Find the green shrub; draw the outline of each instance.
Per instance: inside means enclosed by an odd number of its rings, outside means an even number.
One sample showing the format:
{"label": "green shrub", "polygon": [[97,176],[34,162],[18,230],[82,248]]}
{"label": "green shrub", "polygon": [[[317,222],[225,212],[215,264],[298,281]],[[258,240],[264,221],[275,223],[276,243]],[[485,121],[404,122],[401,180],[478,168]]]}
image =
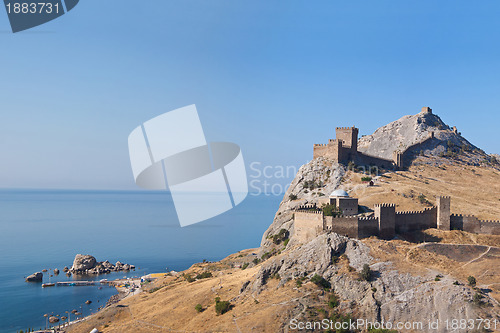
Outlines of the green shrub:
{"label": "green shrub", "polygon": [[201,304],[197,304],[195,307],[195,310],[199,313],[203,311],[204,310]]}
{"label": "green shrub", "polygon": [[340,258],[338,257],[340,256],[334,255],[332,257],[332,264],[336,264],[338,263]]}
{"label": "green shrub", "polygon": [[297,195],[293,194],[290,194],[289,197],[289,199],[293,201],[293,200],[297,200]]}
{"label": "green shrub", "polygon": [[370,176],[366,177],[362,177],[361,180],[361,181],[366,182],[368,182],[372,180],[372,177],[368,177]]}
{"label": "green shrub", "polygon": [[289,234],[288,230],[287,230],[283,228],[278,233],[278,234],[272,236],[273,243],[277,245],[286,240],[287,239],[288,239]]}
{"label": "green shrub", "polygon": [[232,306],[229,301],[220,301],[220,297],[216,297],[218,298],[215,298],[215,310],[217,314],[217,315],[221,315],[231,310]]}
{"label": "green shrub", "polygon": [[242,270],[246,269],[248,267],[249,263],[244,263],[241,267]]}
{"label": "green shrub", "polygon": [[364,264],[361,273],[361,278],[366,281],[370,281],[372,274],[372,272],[368,264]]}
{"label": "green shrub", "polygon": [[476,280],[474,276],[469,276],[467,279],[469,285],[474,287],[475,285],[476,287]]}
{"label": "green shrub", "polygon": [[336,308],[339,304],[340,303],[337,296],[335,294],[331,294],[328,301],[328,306],[331,308]]}
{"label": "green shrub", "polygon": [[286,249],[287,244],[289,243],[289,239],[286,239],[283,243],[283,244]]}
{"label": "green shrub", "polygon": [[483,295],[477,292],[476,292],[473,297],[473,303],[478,306],[484,305],[483,304],[483,300],[482,302],[483,296]]}
{"label": "green shrub", "polygon": [[251,261],[256,265],[261,261],[259,258],[255,258]]}
{"label": "green shrub", "polygon": [[335,216],[333,217],[340,216],[341,214],[341,210],[336,207],[336,205],[330,204],[325,204],[320,208],[322,208],[324,217],[325,216]]}
{"label": "green shrub", "polygon": [[204,272],[200,274],[196,275],[196,279],[200,279],[209,278],[213,276],[211,272],[207,271]]}
{"label": "green shrub", "polygon": [[331,285],[330,282],[329,282],[322,277],[317,274],[316,274],[309,280],[318,286],[326,289],[330,289]]}
{"label": "green shrub", "polygon": [[197,279],[193,278],[190,274],[184,274],[183,276],[186,280],[186,281],[190,282],[190,283],[195,281]]}

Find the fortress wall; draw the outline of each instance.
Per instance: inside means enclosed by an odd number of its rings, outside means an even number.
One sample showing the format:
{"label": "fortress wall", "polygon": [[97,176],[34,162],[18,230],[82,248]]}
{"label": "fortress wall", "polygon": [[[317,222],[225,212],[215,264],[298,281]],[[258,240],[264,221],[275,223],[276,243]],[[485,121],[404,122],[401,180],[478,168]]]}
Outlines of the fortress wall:
{"label": "fortress wall", "polygon": [[365,238],[373,236],[378,236],[379,234],[379,220],[375,217],[371,216],[373,217],[360,217],[358,220],[358,237],[361,238]]}
{"label": "fortress wall", "polygon": [[481,225],[479,221],[476,216],[472,215],[458,215],[454,214],[450,216],[450,229],[462,230],[467,232],[476,233],[481,233]]}
{"label": "fortress wall", "polygon": [[357,165],[367,165],[365,166],[373,165],[384,168],[389,169],[393,168],[393,161],[370,155],[363,153],[358,151],[357,154],[356,159],[355,161]]}
{"label": "fortress wall", "polygon": [[326,230],[332,231],[338,234],[353,238],[358,238],[358,217],[346,216],[337,217],[325,216],[325,224]]}
{"label": "fortress wall", "polygon": [[416,211],[396,212],[396,232],[410,232],[430,228],[437,228],[437,211],[436,207],[432,207],[421,211]]}
{"label": "fortress wall", "polygon": [[305,243],[310,241],[323,232],[323,213],[320,211],[296,211],[294,214],[294,238],[300,242]]}
{"label": "fortress wall", "polygon": [[330,139],[328,144],[314,144],[313,149],[313,158],[322,157],[328,158],[333,160],[337,162],[341,161],[343,156],[343,149],[340,141]]}
{"label": "fortress wall", "polygon": [[480,220],[479,222],[480,226],[480,230],[479,233],[483,234],[500,235],[500,221],[490,221]]}
{"label": "fortress wall", "polygon": [[313,158],[324,157],[326,157],[328,150],[328,148],[326,144],[315,144],[313,147]]}

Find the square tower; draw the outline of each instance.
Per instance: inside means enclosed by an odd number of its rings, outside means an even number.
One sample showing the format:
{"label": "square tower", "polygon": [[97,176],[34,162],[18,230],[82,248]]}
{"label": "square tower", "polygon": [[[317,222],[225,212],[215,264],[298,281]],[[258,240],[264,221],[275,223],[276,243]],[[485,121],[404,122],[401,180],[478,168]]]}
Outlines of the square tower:
{"label": "square tower", "polygon": [[390,239],[394,238],[395,234],[395,215],[396,217],[395,208],[395,204],[376,204],[374,208],[375,212],[375,216],[378,220],[379,224],[379,237],[385,239]]}
{"label": "square tower", "polygon": [[336,137],[337,139],[342,141],[345,148],[350,148],[351,152],[353,153],[357,152],[357,148],[358,138],[359,129],[353,126],[354,127],[337,127],[336,130]]}
{"label": "square tower", "polygon": [[451,200],[449,196],[438,196],[436,197],[437,207],[437,228],[443,230],[450,230],[450,216],[451,204]]}

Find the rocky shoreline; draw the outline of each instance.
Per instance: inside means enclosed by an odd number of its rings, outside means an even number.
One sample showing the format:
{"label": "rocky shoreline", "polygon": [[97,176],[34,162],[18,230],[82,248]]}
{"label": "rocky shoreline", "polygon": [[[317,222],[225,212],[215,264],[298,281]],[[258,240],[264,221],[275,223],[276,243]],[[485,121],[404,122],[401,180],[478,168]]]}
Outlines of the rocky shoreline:
{"label": "rocky shoreline", "polygon": [[[128,271],[135,270],[135,265],[125,264],[118,261],[114,264],[110,263],[109,260],[98,262],[95,257],[88,255],[77,254],[72,264],[71,268],[65,267],[63,269],[67,276],[76,275],[95,275],[108,274],[113,272]],[[41,272],[36,272],[24,278],[26,282],[43,282],[43,272],[48,272],[45,269]],[[53,275],[58,275],[60,271],[56,267],[53,271]]]}

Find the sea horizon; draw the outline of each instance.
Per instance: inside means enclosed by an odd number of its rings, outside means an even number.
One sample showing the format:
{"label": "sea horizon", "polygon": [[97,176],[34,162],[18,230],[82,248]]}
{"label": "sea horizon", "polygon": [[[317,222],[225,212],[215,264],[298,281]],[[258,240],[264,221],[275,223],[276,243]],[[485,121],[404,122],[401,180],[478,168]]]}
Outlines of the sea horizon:
{"label": "sea horizon", "polygon": [[[77,308],[84,316],[92,313],[112,295],[117,293],[114,288],[80,287],[63,287],[41,288],[41,284],[24,282],[24,278],[35,272],[57,268],[62,272],[50,282],[71,280],[62,271],[64,266],[71,267],[75,254],[91,254],[99,261],[121,262],[135,265],[137,270],[126,273],[122,272],[96,276],[95,279],[139,276],[154,272],[181,271],[202,260],[216,261],[240,250],[258,247],[264,232],[271,223],[282,197],[274,196],[256,196],[248,195],[244,202],[230,211],[203,222],[182,228],[180,227],[170,195],[168,191],[63,189],[11,189],[1,188],[0,201],[3,207],[0,213],[0,226],[3,231],[0,237],[0,261],[4,268],[0,273],[0,294],[3,300],[0,306],[0,317],[3,323],[0,333],[14,332],[31,328],[37,329],[45,327],[44,313],[62,314]],[[83,305],[87,298],[93,302],[90,306]],[[45,273],[44,282],[48,279]]]}

